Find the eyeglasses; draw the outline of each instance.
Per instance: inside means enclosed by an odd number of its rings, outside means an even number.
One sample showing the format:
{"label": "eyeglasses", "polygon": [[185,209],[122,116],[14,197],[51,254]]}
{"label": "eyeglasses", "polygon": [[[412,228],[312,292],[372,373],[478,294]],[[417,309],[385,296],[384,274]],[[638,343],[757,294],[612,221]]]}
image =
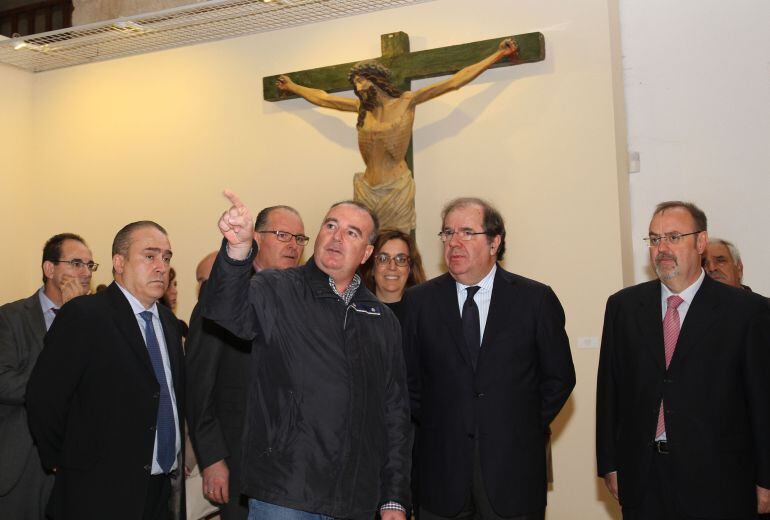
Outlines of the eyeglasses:
{"label": "eyeglasses", "polygon": [[402,267],[407,266],[411,264],[411,256],[401,253],[396,255],[392,257],[386,253],[380,253],[374,257],[376,263],[380,265],[388,265],[392,259],[397,267]]}
{"label": "eyeglasses", "polygon": [[86,263],[80,259],[73,259],[71,260],[56,260],[51,262],[56,263],[67,263],[71,265],[75,269],[79,269],[85,266],[89,271],[94,272],[98,269],[99,264],[92,261]]}
{"label": "eyeglasses", "polygon": [[661,241],[668,241],[669,245],[674,245],[680,243],[683,238],[687,236],[698,234],[703,231],[696,231],[692,232],[683,234],[679,233],[670,233],[660,236],[654,236],[644,237],[643,240],[647,243],[648,247],[656,247],[660,245]]}
{"label": "eyeglasses", "polygon": [[445,229],[438,233],[438,235],[442,242],[447,242],[451,240],[453,236],[457,235],[459,239],[465,241],[469,241],[476,235],[485,235],[489,234],[485,231],[477,232],[469,228],[466,228],[458,230]]}
{"label": "eyeglasses", "polygon": [[284,242],[290,242],[293,237],[298,246],[303,246],[307,245],[310,239],[309,237],[301,234],[295,234],[288,232],[284,231],[270,230],[265,230],[263,231],[258,231],[258,233],[263,234],[274,234],[279,241]]}

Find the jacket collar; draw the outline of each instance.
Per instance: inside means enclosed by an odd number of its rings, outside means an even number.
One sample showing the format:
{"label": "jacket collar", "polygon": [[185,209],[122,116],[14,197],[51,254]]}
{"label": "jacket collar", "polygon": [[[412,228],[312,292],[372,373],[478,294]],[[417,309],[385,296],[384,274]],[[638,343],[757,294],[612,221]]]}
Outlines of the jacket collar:
{"label": "jacket collar", "polygon": [[[329,275],[320,270],[314,260],[314,256],[311,256],[302,268],[304,272],[306,281],[311,288],[316,298],[326,298],[339,299],[330,286]],[[373,293],[366,288],[363,279],[361,284],[350,302],[373,303],[379,303],[379,301]]]}

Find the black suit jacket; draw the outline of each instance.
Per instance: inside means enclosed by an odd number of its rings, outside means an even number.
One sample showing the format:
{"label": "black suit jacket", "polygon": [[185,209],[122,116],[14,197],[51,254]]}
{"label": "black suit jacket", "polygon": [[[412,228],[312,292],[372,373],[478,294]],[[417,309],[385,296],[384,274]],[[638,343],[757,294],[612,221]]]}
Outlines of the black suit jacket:
{"label": "black suit jacket", "polygon": [[[31,372],[43,347],[43,338],[46,332],[45,323],[39,299],[38,290],[32,296],[4,305],[0,308],[0,469],[0,496],[4,496],[16,485],[26,466],[33,444],[27,421],[25,402],[26,387]],[[29,492],[36,496],[29,500],[36,500],[39,489],[33,489]],[[38,470],[43,473],[42,467]]]}
{"label": "black suit jacket", "polygon": [[405,295],[403,333],[413,414],[420,426],[418,430],[420,505],[441,516],[454,516],[466,502],[472,479],[474,448],[478,439],[482,475],[493,508],[500,516],[512,516],[542,510],[546,503],[546,471],[545,454],[546,430],[567,399],[576,381],[568,339],[564,329],[564,314],[558,299],[549,287],[497,267],[488,317],[476,368],[464,339],[454,278],[446,274],[409,290]]}
{"label": "black suit jacket", "polygon": [[669,368],[665,368],[660,281],[656,280],[624,289],[609,298],[606,310],[598,375],[597,400],[597,454],[599,475],[618,470],[620,498],[622,505],[633,507],[642,500],[653,451],[649,446],[654,439],[661,397],[666,401],[666,431],[670,452],[669,459],[677,478],[674,489],[676,501],[687,515],[702,518],[744,518],[756,513],[755,484],[770,489],[770,308],[765,298],[713,281],[706,275],[687,312]]}
{"label": "black suit jacket", "polygon": [[[58,468],[49,510],[55,519],[141,519],[151,470],[158,406],[159,388],[139,326],[129,303],[114,282],[105,290],[95,295],[78,297],[63,306],[45,338],[45,346],[31,375],[27,390],[27,402],[30,427],[38,446],[43,465],[49,468]],[[158,305],[171,367],[180,425],[184,416],[184,395],[182,350],[176,319],[168,308]]]}
{"label": "black suit jacket", "polygon": [[229,478],[230,502],[222,508],[223,518],[246,518],[248,510],[240,496],[241,440],[245,421],[247,393],[250,370],[251,342],[236,337],[217,324],[200,316],[200,305],[196,305],[190,320],[189,338],[186,344],[187,417],[191,440],[198,460],[199,467],[203,469],[220,460],[225,460],[230,471]]}

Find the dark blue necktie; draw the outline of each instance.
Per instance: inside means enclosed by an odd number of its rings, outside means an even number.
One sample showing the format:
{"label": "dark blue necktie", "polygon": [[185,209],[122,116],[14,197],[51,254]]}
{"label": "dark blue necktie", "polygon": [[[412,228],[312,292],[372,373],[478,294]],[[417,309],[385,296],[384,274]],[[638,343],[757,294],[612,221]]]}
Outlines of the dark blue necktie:
{"label": "dark blue necktie", "polygon": [[480,325],[479,310],[473,298],[480,288],[479,286],[471,286],[466,289],[467,293],[466,299],[463,307],[462,318],[463,330],[466,342],[475,362],[480,346]]}
{"label": "dark blue necktie", "polygon": [[169,391],[159,344],[152,321],[153,314],[149,311],[144,311],[139,314],[145,320],[146,345],[155,375],[160,387],[159,405],[157,416],[157,457],[159,465],[164,473],[169,473],[176,459],[176,431],[171,397]]}

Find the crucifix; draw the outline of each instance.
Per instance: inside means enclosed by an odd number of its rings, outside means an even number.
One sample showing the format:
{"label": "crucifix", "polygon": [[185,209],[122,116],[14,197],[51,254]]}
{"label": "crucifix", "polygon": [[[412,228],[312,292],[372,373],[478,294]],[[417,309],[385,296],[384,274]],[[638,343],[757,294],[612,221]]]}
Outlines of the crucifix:
{"label": "crucifix", "polygon": [[[354,175],[354,198],[378,213],[382,228],[398,229],[406,233],[412,232],[415,226],[412,133],[416,105],[463,86],[489,68],[541,61],[545,58],[544,36],[538,32],[481,41],[409,53],[409,37],[404,31],[381,35],[382,56],[375,60],[335,65],[263,78],[264,99],[272,102],[299,96],[319,106],[358,113],[357,127],[360,151],[366,167],[365,171]],[[452,77],[411,92],[411,80],[451,75]],[[353,88],[358,99],[330,95]]]}

